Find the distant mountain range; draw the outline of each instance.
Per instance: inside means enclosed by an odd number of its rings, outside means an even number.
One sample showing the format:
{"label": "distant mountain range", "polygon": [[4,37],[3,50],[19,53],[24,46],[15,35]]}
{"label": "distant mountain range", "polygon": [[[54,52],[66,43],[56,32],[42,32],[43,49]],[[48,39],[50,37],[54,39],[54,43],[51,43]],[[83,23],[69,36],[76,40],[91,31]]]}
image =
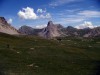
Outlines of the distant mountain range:
{"label": "distant mountain range", "polygon": [[100,27],[97,27],[92,29],[88,28],[82,29],[77,29],[71,26],[65,27],[61,26],[63,25],[57,24],[53,24],[53,22],[51,21],[48,22],[47,27],[46,27],[42,29],[36,29],[25,25],[20,27],[19,30],[16,29],[9,24],[7,22],[4,17],[0,17],[0,32],[9,34],[13,35],[17,34],[18,35],[36,35],[44,38],[51,39],[55,37],[64,37],[68,36],[77,37],[100,37]]}

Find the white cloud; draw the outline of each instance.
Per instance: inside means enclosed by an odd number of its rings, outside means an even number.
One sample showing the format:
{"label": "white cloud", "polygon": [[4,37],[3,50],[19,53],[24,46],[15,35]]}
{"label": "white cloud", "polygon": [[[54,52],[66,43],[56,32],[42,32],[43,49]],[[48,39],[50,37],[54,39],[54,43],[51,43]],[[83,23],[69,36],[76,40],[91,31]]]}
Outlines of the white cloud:
{"label": "white cloud", "polygon": [[51,14],[49,13],[47,13],[45,17],[47,18],[51,18]]}
{"label": "white cloud", "polygon": [[21,8],[23,9],[18,12],[18,16],[23,19],[37,19],[38,17],[34,11],[34,9],[29,7],[25,8]]}
{"label": "white cloud", "polygon": [[43,18],[44,18],[46,17],[42,14],[38,17]]}
{"label": "white cloud", "polygon": [[46,8],[45,10],[41,9],[37,9],[37,13],[45,13],[46,12]]}
{"label": "white cloud", "polygon": [[[47,12],[46,13],[46,8],[45,10],[41,9],[37,9],[37,14],[35,13],[33,8],[29,7],[25,7],[27,8],[21,8],[23,9],[18,12],[18,16],[22,19],[26,19],[24,20],[31,19],[29,20],[41,19],[41,18],[44,19],[51,18],[51,14]],[[38,15],[38,13],[39,13],[39,14]]]}
{"label": "white cloud", "polygon": [[84,23],[74,27],[78,29],[91,28],[91,29],[98,26],[95,26],[91,23],[93,22],[89,22],[85,21]]}
{"label": "white cloud", "polygon": [[11,18],[7,21],[10,25],[11,24],[13,20]]}
{"label": "white cloud", "polygon": [[45,24],[43,25],[38,25],[33,28],[40,29],[44,28],[48,25]]}
{"label": "white cloud", "polygon": [[[100,12],[99,11],[95,11],[91,10],[92,11],[88,10],[80,11],[79,9],[75,9],[73,10],[65,10],[65,12],[58,13],[56,14],[58,17],[59,21],[63,21],[62,22],[73,24],[71,23],[78,23],[83,21],[88,20],[92,18],[99,18],[100,16]],[[73,13],[64,14],[68,12],[72,12]]]}
{"label": "white cloud", "polygon": [[44,19],[51,18],[51,14],[46,11],[46,8],[45,10],[41,9],[39,9],[38,8],[37,13],[41,13],[38,15],[38,18],[43,18]]}
{"label": "white cloud", "polygon": [[59,6],[65,4],[72,3],[70,2],[82,1],[80,0],[56,0],[52,2],[48,5],[55,7],[55,6]]}
{"label": "white cloud", "polygon": [[46,13],[46,15],[41,14],[39,17],[40,18],[48,18],[46,19],[51,18],[51,14],[50,13]]}
{"label": "white cloud", "polygon": [[82,11],[81,11],[77,14],[85,17],[100,17],[100,12],[98,11],[86,10]]}

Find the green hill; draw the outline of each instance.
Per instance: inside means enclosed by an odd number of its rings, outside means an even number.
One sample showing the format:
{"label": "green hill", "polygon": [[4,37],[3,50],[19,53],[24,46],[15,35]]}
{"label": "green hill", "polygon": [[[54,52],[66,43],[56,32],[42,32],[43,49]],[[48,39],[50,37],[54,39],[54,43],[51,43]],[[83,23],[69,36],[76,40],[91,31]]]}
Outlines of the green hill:
{"label": "green hill", "polygon": [[68,37],[64,38],[60,41],[54,40],[49,40],[41,38],[34,36],[13,36],[1,33],[0,34],[0,71],[0,75],[99,75],[100,73],[100,40],[99,38],[95,39],[76,38]]}

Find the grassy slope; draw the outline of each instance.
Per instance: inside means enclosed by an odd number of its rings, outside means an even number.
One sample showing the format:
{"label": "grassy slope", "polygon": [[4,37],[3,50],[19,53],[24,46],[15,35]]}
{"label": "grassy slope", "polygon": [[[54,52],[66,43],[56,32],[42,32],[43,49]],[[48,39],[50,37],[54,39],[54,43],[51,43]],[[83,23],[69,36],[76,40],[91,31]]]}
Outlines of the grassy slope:
{"label": "grassy slope", "polygon": [[[0,70],[0,75],[99,75],[100,68],[100,39],[90,40],[91,39],[86,40],[88,39],[67,38],[63,39],[60,43],[55,40],[46,40],[41,38],[35,37],[29,36],[31,37],[16,37],[0,33]],[[7,48],[7,44],[11,45],[10,46],[10,48]]]}

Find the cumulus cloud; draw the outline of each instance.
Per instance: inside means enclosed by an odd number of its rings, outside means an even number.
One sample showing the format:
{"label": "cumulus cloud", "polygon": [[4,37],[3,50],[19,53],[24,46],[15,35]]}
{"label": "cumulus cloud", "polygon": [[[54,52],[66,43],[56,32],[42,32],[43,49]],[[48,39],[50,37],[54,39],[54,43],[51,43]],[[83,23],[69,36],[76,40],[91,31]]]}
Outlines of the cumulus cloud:
{"label": "cumulus cloud", "polygon": [[98,26],[94,26],[92,23],[92,22],[85,21],[84,23],[74,27],[78,29],[91,28],[91,29]]}
{"label": "cumulus cloud", "polygon": [[29,7],[25,8],[21,8],[23,9],[18,12],[18,16],[23,19],[37,19],[38,17],[34,11],[34,9]]}
{"label": "cumulus cloud", "polygon": [[31,19],[29,20],[41,19],[41,18],[44,19],[51,18],[51,14],[47,12],[46,13],[46,8],[45,10],[41,9],[37,9],[37,13],[35,13],[34,9],[30,7],[25,7],[27,8],[21,8],[23,9],[18,12],[18,16],[22,19],[26,19],[24,20]]}
{"label": "cumulus cloud", "polygon": [[7,21],[10,25],[11,24],[13,20],[11,18]]}
{"label": "cumulus cloud", "polygon": [[46,8],[45,10],[41,9],[37,9],[37,13],[46,13]]}
{"label": "cumulus cloud", "polygon": [[41,29],[46,27],[48,25],[45,24],[43,25],[38,25],[34,27],[37,29]]}

